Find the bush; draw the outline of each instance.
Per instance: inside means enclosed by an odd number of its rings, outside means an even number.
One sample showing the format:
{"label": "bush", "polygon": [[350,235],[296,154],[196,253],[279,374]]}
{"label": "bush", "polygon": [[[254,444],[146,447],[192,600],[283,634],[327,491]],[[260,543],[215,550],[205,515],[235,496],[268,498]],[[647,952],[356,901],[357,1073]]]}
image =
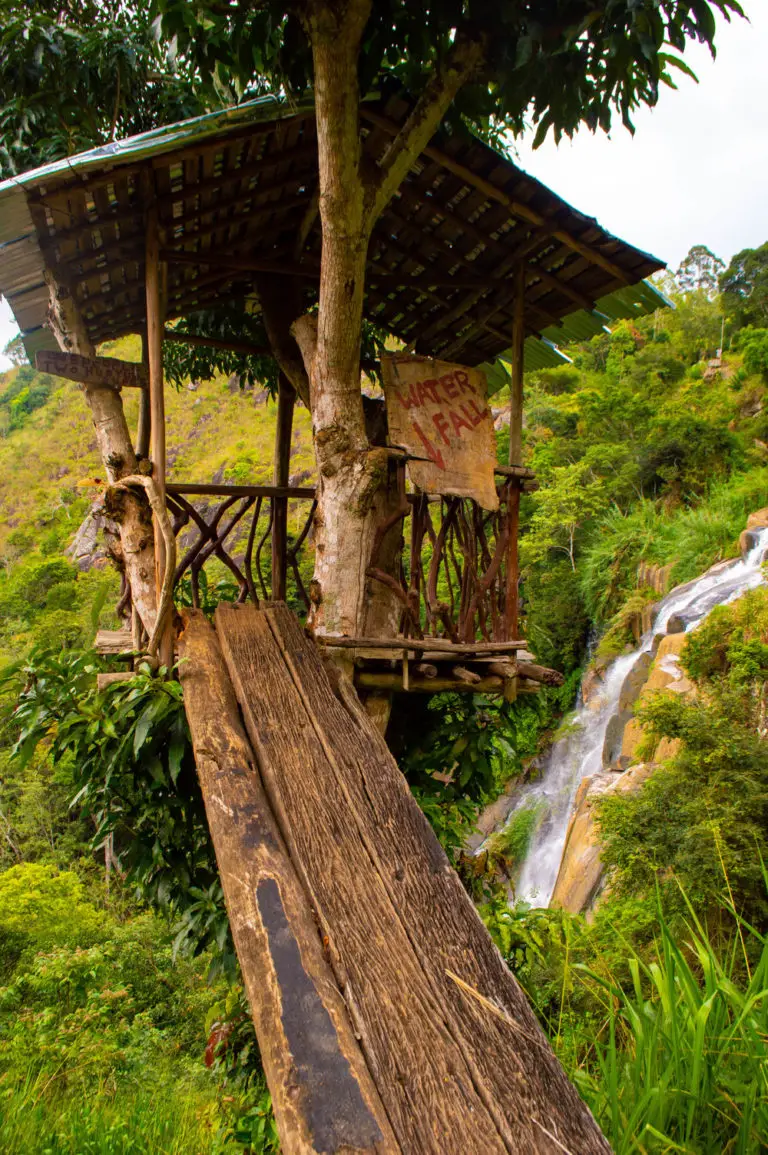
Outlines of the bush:
{"label": "bush", "polygon": [[0,935],[12,935],[39,948],[74,940],[86,941],[95,936],[102,921],[99,913],[85,897],[84,887],[78,876],[72,871],[57,872],[52,866],[24,862],[0,874]]}

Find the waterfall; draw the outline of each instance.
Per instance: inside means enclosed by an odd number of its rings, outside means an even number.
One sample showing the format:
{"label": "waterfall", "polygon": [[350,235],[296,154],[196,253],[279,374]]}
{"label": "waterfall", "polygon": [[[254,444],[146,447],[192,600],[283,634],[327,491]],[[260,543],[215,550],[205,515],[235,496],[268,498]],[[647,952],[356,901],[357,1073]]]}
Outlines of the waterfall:
{"label": "waterfall", "polygon": [[534,809],[538,820],[515,887],[515,897],[537,907],[548,906],[556,882],[576,793],[582,780],[603,770],[603,749],[610,720],[618,713],[620,696],[625,679],[642,654],[650,654],[655,636],[666,633],[672,617],[677,617],[676,626],[688,631],[702,621],[714,606],[730,602],[763,582],[761,562],[768,546],[768,528],[756,532],[757,542],[744,559],[716,565],[699,578],[674,589],[660,601],[654,625],[632,653],[620,656],[608,667],[603,681],[587,705],[579,700],[576,710],[549,751],[537,778],[522,786],[507,822],[513,821],[522,810]]}

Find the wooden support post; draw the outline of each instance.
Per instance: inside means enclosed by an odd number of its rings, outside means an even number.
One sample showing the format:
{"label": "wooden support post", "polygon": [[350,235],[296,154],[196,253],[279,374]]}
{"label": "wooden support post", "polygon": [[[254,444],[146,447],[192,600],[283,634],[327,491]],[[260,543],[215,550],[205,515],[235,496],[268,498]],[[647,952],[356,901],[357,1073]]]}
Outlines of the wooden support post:
{"label": "wooden support post", "polygon": [[[292,428],[296,391],[284,373],[280,371],[278,387],[278,409],[275,442],[274,486],[287,488],[289,475]],[[286,496],[272,496],[272,599],[284,601],[286,597],[287,567],[287,534],[288,500]]]}
{"label": "wooden support post", "polygon": [[[152,476],[161,500],[165,503],[166,489],[166,454],[164,397],[162,355],[163,323],[161,292],[162,273],[159,256],[159,231],[157,206],[154,202],[148,209],[146,223],[146,250],[145,273],[148,362],[149,366],[150,452],[153,468]],[[165,545],[156,517],[154,521],[155,553],[155,577],[158,603],[162,586],[166,559]],[[160,663],[170,669],[173,663],[173,638],[172,625],[169,620],[159,650]]]}
{"label": "wooden support post", "polygon": [[[149,457],[150,447],[151,414],[150,407],[150,397],[148,389],[143,389],[139,399],[139,409],[137,427],[136,456],[140,459]],[[149,360],[147,334],[146,328],[142,334],[142,363],[149,381]]]}
{"label": "wooden support post", "polygon": [[[517,272],[517,289],[515,301],[510,393],[509,466],[522,466],[522,424],[525,327],[524,320],[525,266],[519,265]],[[519,549],[518,545],[519,529],[520,487],[515,479],[510,478],[507,493],[508,536],[504,625],[505,638],[516,638],[518,634],[519,604]]]}
{"label": "wooden support post", "polygon": [[525,333],[524,316],[525,270],[521,263],[516,271],[516,295],[514,305],[513,343],[511,352],[510,416],[509,435],[509,465],[519,467],[522,463],[522,421],[523,399],[523,374]]}
{"label": "wooden support post", "polygon": [[250,743],[243,732],[236,700],[214,631],[200,611],[192,611],[180,639],[180,673],[201,788],[231,927],[276,1116],[282,1149],[288,1155],[309,1155],[341,1150],[367,1155],[396,1155],[400,1150],[355,1036],[344,1001],[323,951],[313,910],[295,869],[266,794]]}

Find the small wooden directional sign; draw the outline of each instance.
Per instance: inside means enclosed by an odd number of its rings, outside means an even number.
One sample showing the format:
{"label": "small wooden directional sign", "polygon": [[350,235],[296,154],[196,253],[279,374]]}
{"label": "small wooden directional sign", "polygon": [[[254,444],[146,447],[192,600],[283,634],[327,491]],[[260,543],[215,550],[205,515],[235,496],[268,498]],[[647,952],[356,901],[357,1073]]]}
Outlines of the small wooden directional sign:
{"label": "small wooden directional sign", "polygon": [[409,461],[408,468],[411,481],[425,492],[474,498],[486,510],[499,508],[494,477],[496,454],[492,417],[487,402],[487,386],[484,374],[477,370],[411,354],[393,354],[382,356],[382,376],[387,408],[390,442],[423,459]]}

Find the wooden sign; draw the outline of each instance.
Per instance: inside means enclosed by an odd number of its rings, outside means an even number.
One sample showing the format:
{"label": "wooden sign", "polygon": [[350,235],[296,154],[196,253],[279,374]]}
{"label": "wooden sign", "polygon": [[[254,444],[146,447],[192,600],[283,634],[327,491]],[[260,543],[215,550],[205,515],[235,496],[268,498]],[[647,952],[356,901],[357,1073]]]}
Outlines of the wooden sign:
{"label": "wooden sign", "polygon": [[484,374],[477,370],[407,353],[382,356],[382,376],[387,408],[390,444],[402,447],[421,460],[408,462],[409,475],[413,483],[425,492],[473,498],[485,509],[494,510],[499,507],[494,478],[496,451],[492,417],[487,402],[487,387]]}

